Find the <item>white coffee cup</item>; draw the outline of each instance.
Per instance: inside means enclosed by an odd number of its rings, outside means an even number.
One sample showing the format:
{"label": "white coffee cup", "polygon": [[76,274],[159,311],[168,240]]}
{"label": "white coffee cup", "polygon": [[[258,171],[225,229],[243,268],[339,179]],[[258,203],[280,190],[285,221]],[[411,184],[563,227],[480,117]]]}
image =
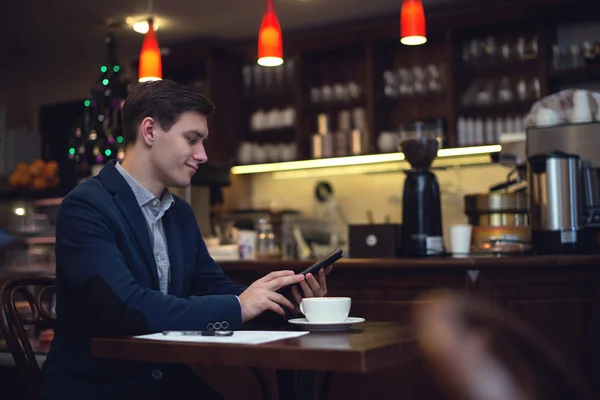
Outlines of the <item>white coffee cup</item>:
{"label": "white coffee cup", "polygon": [[571,118],[571,123],[584,123],[592,121],[592,116],[591,112],[589,96],[587,92],[582,90],[576,90],[573,95],[573,108]]}
{"label": "white coffee cup", "polygon": [[347,297],[316,297],[312,298],[304,298],[300,304],[300,308],[302,312],[306,317],[309,322],[318,323],[333,323],[345,321],[349,314],[351,306],[351,298]]}
{"label": "white coffee cup", "polygon": [[451,242],[451,246],[453,257],[469,257],[472,231],[472,226],[467,224],[457,224],[450,227]]}
{"label": "white coffee cup", "polygon": [[555,111],[549,108],[545,107],[539,107],[536,113],[535,117],[536,125],[539,126],[549,126],[556,125],[561,123],[561,118],[559,114]]}

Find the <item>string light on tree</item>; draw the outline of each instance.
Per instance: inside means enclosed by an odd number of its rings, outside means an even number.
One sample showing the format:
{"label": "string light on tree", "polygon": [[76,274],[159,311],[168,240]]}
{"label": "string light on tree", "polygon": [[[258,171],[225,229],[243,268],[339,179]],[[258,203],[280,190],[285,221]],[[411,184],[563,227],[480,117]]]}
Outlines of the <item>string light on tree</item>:
{"label": "string light on tree", "polygon": [[122,126],[121,113],[123,104],[128,92],[130,82],[125,75],[116,58],[116,51],[115,40],[113,34],[108,34],[105,39],[107,53],[106,62],[98,68],[100,73],[90,91],[90,97],[84,101],[85,113],[79,127],[76,128],[68,149],[68,156],[74,164],[79,178],[89,176],[91,167],[95,164],[103,164],[112,159],[124,157],[124,142],[122,134]]}

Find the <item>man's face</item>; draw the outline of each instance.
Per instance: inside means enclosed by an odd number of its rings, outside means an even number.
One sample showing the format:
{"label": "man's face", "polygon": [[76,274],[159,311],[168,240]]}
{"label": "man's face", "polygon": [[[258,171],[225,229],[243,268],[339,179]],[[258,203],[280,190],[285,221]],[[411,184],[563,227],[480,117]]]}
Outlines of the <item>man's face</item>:
{"label": "man's face", "polygon": [[159,124],[154,124],[155,140],[151,150],[151,161],[157,174],[157,178],[168,187],[184,188],[190,185],[192,176],[196,173],[198,165],[207,161],[207,157],[203,142],[208,135],[207,117],[195,112],[184,112],[169,131],[162,130]]}

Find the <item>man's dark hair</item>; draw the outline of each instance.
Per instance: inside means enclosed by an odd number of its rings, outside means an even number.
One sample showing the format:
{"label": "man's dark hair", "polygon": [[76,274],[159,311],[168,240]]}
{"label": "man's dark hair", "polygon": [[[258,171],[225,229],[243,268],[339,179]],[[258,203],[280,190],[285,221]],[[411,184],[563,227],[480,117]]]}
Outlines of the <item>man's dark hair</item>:
{"label": "man's dark hair", "polygon": [[193,89],[171,80],[163,80],[140,83],[134,86],[125,100],[122,113],[123,125],[123,134],[126,146],[136,142],[138,125],[147,117],[153,117],[164,131],[168,131],[178,120],[181,114],[192,111],[205,115],[211,115],[215,110],[215,106],[205,97]]}

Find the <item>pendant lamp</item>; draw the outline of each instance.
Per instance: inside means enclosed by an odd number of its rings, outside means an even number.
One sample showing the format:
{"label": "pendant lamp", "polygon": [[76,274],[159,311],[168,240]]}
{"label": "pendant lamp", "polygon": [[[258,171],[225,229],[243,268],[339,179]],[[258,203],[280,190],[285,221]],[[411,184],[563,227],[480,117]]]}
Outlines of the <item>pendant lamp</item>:
{"label": "pendant lamp", "polygon": [[160,80],[162,79],[162,64],[160,50],[153,24],[153,18],[148,18],[148,31],[145,35],[139,61],[139,82],[146,82]]}
{"label": "pendant lamp", "polygon": [[427,43],[425,15],[422,2],[421,0],[404,0],[401,9],[401,44],[412,46]]}
{"label": "pendant lamp", "polygon": [[283,50],[281,29],[275,11],[273,0],[265,0],[265,13],[263,17],[258,36],[258,58],[257,63],[262,66],[268,67],[272,67],[280,65],[283,63]]}

